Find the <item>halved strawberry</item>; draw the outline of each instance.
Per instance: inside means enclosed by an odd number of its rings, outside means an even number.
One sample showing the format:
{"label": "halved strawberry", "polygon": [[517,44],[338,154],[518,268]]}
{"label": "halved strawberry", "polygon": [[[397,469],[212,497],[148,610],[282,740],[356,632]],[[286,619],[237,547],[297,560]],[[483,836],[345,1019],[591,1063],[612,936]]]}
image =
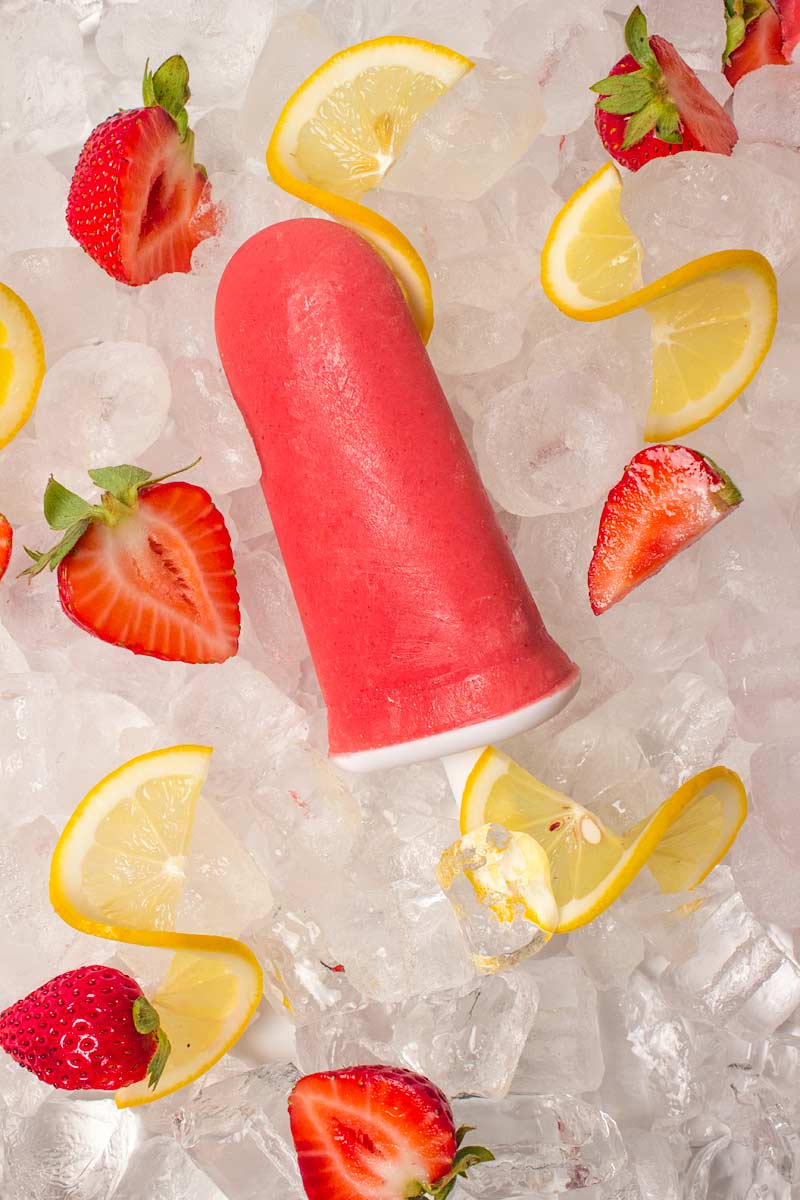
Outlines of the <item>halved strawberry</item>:
{"label": "halved strawberry", "polygon": [[13,542],[13,531],[11,526],[6,517],[0,514],[0,581],[6,572],[11,555]]}
{"label": "halved strawberry", "polygon": [[407,1070],[389,1066],[359,1066],[305,1076],[295,1085],[289,1100],[291,1128],[303,1184],[309,1200],[406,1200],[410,1197],[431,1197],[442,1200],[451,1192],[456,1179],[476,1163],[492,1160],[491,1152],[479,1147],[458,1147],[468,1128],[455,1131],[452,1111],[446,1097],[430,1080]]}
{"label": "halved strawberry", "polygon": [[604,612],[642,582],[662,569],[667,562],[730,514],[741,502],[742,496],[727,474],[702,454],[678,444],[661,444],[648,447],[637,454],[626,467],[621,480],[610,492],[602,512],[597,540],[588,573],[589,593],[592,610],[596,615]]}
{"label": "halved strawberry", "polygon": [[71,182],[67,211],[67,227],[86,252],[114,278],[129,285],[141,285],[169,272],[189,272],[193,250],[204,239],[216,233],[217,217],[204,168],[194,163],[194,134],[189,128],[185,105],[189,98],[188,68],[182,56],[172,56],[153,74],[145,67],[143,90],[145,107],[125,111],[111,117],[94,130],[81,151]]}
{"label": "halved strawberry", "polygon": [[730,155],[738,137],[734,123],[668,41],[658,36],[648,38],[646,20],[638,5],[625,23],[625,40],[630,52],[613,67],[609,76],[592,86],[593,91],[600,93],[595,109],[595,124],[604,146],[616,161],[634,172],[653,159],[688,150],[698,150]]}
{"label": "halved strawberry", "polygon": [[59,598],[64,611],[74,623],[101,639],[140,654],[193,663],[222,662],[237,652],[240,626],[239,602],[230,538],[223,519],[205,489],[185,482],[163,482],[141,468],[128,465],[90,471],[91,480],[105,490],[99,505],[92,505],[50,478],[44,497],[45,515],[51,528],[66,531],[60,543],[47,553],[26,550],[35,563],[25,574],[35,575],[46,567],[58,570]]}
{"label": "halved strawberry", "polygon": [[794,51],[800,39],[800,0],[775,0],[775,6],[778,12],[781,26],[782,44],[782,52],[787,63],[793,61]]}
{"label": "halved strawberry", "polygon": [[724,72],[731,86],[735,86],[744,75],[768,64],[785,64],[787,60],[782,49],[783,36],[780,19],[776,10],[768,0],[724,0],[727,32],[726,46],[723,58]]}

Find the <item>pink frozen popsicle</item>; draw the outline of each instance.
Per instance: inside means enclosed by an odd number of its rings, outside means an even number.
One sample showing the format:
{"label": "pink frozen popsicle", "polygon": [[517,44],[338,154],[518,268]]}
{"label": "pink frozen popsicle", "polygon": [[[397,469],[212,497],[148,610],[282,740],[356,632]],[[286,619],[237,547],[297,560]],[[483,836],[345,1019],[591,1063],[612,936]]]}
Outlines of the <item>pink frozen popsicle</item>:
{"label": "pink frozen popsicle", "polygon": [[578,669],[549,636],[501,529],[392,273],[372,247],[354,232],[328,221],[301,218],[271,226],[248,240],[231,259],[220,282],[216,310],[217,342],[230,386],[247,422],[263,466],[263,487],[327,706],[330,755],[342,764],[358,770],[446,755],[488,743],[535,725],[561,708],[577,687]]}

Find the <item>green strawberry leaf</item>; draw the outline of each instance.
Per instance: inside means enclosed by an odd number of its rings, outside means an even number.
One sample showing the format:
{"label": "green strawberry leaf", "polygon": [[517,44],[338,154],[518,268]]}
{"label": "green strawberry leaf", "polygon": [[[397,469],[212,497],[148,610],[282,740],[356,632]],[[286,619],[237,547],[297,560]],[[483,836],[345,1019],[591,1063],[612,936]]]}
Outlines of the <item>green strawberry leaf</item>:
{"label": "green strawberry leaf", "polygon": [[722,485],[716,490],[711,492],[711,501],[716,508],[722,511],[726,511],[739,505],[743,499],[742,494],[727,472],[716,464],[712,459],[704,455],[704,460],[709,467],[722,481]]}
{"label": "green strawberry leaf", "polygon": [[165,60],[153,75],[152,82],[155,102],[177,119],[178,115],[185,107],[190,97],[188,65],[182,55],[176,54]]}
{"label": "green strawberry leaf", "polygon": [[51,476],[46,487],[44,498],[44,514],[50,528],[57,530],[66,530],[77,522],[89,518],[96,513],[95,507],[59,483]]}
{"label": "green strawberry leaf", "polygon": [[26,553],[34,560],[34,565],[21,572],[20,577],[26,576],[33,577],[48,567],[51,571],[55,570],[74,547],[89,527],[90,519],[76,522],[65,534],[63,538],[50,550],[46,552],[38,552],[25,547]]}
{"label": "green strawberry leaf", "polygon": [[159,1027],[157,1034],[157,1047],[147,1069],[148,1086],[152,1089],[156,1089],[171,1052],[171,1045],[163,1028]]}
{"label": "green strawberry leaf", "polygon": [[134,1026],[137,1032],[144,1034],[152,1032],[159,1028],[160,1020],[158,1013],[143,994],[138,996],[134,1002],[132,1012]]}
{"label": "green strawberry leaf", "polygon": [[460,1147],[464,1139],[467,1134],[474,1131],[476,1127],[465,1125],[458,1127],[456,1134],[456,1143],[457,1147]]}
{"label": "green strawberry leaf", "polygon": [[652,81],[643,70],[625,75],[612,77],[613,85],[604,90],[604,94],[597,104],[599,108],[610,113],[627,114],[640,111],[654,96]]}
{"label": "green strawberry leaf", "polygon": [[138,489],[152,478],[151,472],[129,464],[114,467],[95,469],[88,472],[90,478],[97,486],[110,493],[117,499],[124,503],[130,503],[130,493],[135,494]]}
{"label": "green strawberry leaf", "polygon": [[649,44],[646,19],[641,9],[637,5],[630,15],[625,26],[624,35],[627,48],[631,54],[640,66],[654,68],[660,72],[657,60]]}
{"label": "green strawberry leaf", "polygon": [[621,149],[629,149],[640,142],[644,137],[654,129],[664,110],[662,102],[652,99],[643,109],[632,115],[627,124],[624,138],[621,145]]}
{"label": "green strawberry leaf", "polygon": [[655,129],[656,135],[660,140],[673,144],[682,144],[683,140],[679,113],[677,107],[673,104],[669,104],[663,110],[656,123]]}

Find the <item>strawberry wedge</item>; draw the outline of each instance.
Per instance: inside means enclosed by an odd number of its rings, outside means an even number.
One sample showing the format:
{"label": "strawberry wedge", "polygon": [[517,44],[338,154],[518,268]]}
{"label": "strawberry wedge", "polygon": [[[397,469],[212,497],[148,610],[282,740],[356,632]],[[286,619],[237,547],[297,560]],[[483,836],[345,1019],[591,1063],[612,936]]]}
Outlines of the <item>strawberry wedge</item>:
{"label": "strawberry wedge", "polygon": [[6,571],[11,556],[13,540],[13,533],[11,525],[5,517],[0,514],[0,579],[2,579]]}
{"label": "strawberry wedge", "polygon": [[304,1187],[309,1200],[403,1200],[413,1197],[441,1200],[451,1192],[455,1179],[478,1162],[489,1162],[493,1156],[481,1147],[459,1147],[467,1128],[456,1132],[448,1098],[428,1079],[404,1069],[388,1066],[359,1066],[305,1076],[294,1087],[289,1102],[291,1129]]}
{"label": "strawberry wedge", "polygon": [[785,65],[787,61],[783,49],[783,31],[778,13],[767,0],[757,0],[756,4],[748,6],[748,18],[737,12],[737,8],[745,9],[744,0],[735,0],[733,15],[726,13],[727,25],[727,42],[724,60],[724,73],[729,83],[734,86],[747,74],[765,65]]}
{"label": "strawberry wedge", "polygon": [[742,502],[741,494],[727,474],[708,458],[684,446],[672,444],[650,446],[637,454],[627,466],[620,481],[609,494],[602,513],[597,540],[588,573],[589,594],[592,611],[598,615],[617,603],[634,588],[661,570],[671,558],[690,545],[731,513]]}

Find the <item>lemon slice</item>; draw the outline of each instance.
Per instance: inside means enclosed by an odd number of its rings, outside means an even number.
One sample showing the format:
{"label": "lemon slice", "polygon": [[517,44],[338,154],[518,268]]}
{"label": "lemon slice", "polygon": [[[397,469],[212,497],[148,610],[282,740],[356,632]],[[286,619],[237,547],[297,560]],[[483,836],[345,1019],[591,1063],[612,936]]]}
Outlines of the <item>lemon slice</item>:
{"label": "lemon slice", "polygon": [[550,884],[558,911],[557,920],[541,926],[551,932],[566,932],[588,923],[612,904],[646,863],[664,891],[680,891],[696,886],[727,852],[747,814],[746,797],[740,778],[726,767],[713,767],[684,784],[649,818],[618,838],[593,814],[562,793],[546,787],[507,756],[489,746],[473,768],[464,790],[461,812],[462,834],[492,823],[532,836],[545,850],[550,866]]}
{"label": "lemon slice", "polygon": [[131,760],[97,784],[73,813],[56,846],[51,863],[50,898],[59,917],[75,928],[92,936],[174,952],[164,981],[151,998],[173,1049],[155,1090],[144,1081],[117,1092],[119,1107],[148,1103],[186,1085],[209,1069],[238,1039],[257,1008],[264,987],[260,967],[250,950],[236,939],[174,931],[175,918],[184,883],[184,867],[190,846],[195,807],[209,770],[211,748],[187,745],[161,750]]}
{"label": "lemon slice", "polygon": [[395,226],[357,200],[378,184],[401,152],[416,121],[474,65],[469,59],[446,47],[407,37],[384,37],[352,46],[329,59],[293,93],[279,116],[267,150],[267,166],[275,182],[286,191],[323,210],[369,239],[386,259],[401,283],[421,336],[427,341],[433,325],[432,295],[429,275],[417,251]]}
{"label": "lemon slice", "polygon": [[623,218],[620,205],[621,181],[617,168],[610,162],[574,193],[555,218],[541,257],[541,282],[546,295],[565,314],[581,321],[601,321],[644,307],[651,319],[653,382],[651,405],[645,428],[645,440],[656,442],[681,436],[715,417],[743,391],[762,363],[770,347],[777,320],[777,290],[774,272],[764,256],[749,250],[724,251],[698,258],[642,288],[641,283],[641,245]]}
{"label": "lemon slice", "polygon": [[45,370],[45,358],[42,336],[35,318],[23,300],[11,289],[0,283],[0,448],[11,441],[30,416],[38,396]]}

